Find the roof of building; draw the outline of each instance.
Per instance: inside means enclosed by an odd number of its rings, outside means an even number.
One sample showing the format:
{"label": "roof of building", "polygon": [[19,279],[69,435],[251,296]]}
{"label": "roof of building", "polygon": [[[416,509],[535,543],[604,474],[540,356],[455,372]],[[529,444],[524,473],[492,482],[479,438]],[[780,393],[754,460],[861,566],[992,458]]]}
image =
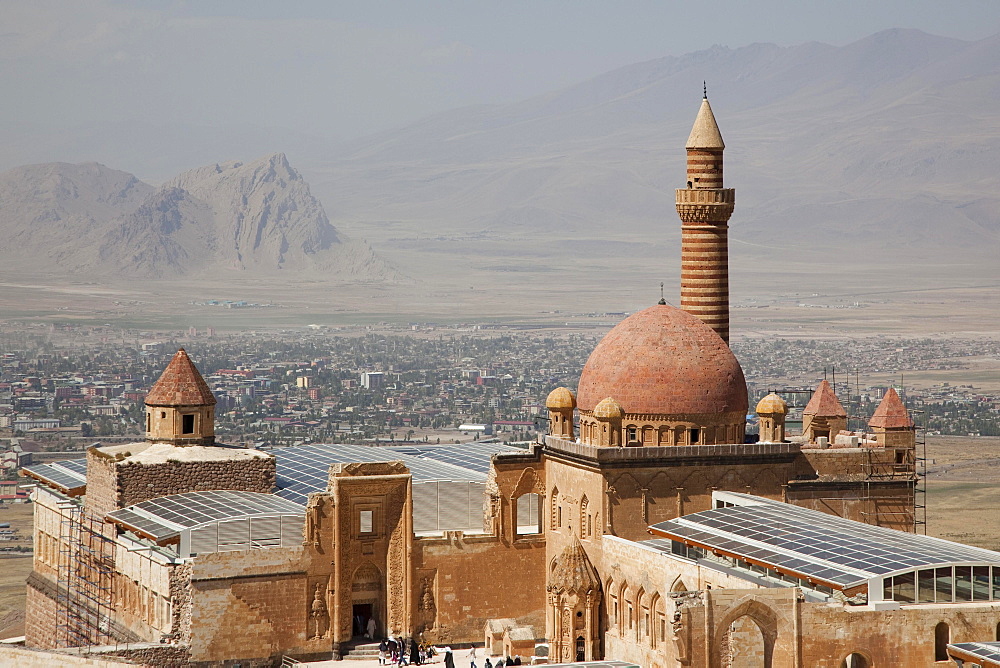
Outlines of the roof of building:
{"label": "roof of building", "polygon": [[216,399],[200,373],[183,348],[180,348],[145,398],[146,405],[163,406],[193,406],[216,405]]}
{"label": "roof of building", "polygon": [[602,400],[594,407],[593,412],[594,417],[608,419],[619,419],[623,417],[624,412],[620,404],[611,397],[607,397]]}
{"label": "roof of building", "polygon": [[547,587],[548,591],[559,592],[570,592],[580,594],[584,594],[591,591],[597,591],[600,587],[600,579],[594,567],[583,548],[578,538],[574,532],[570,542],[555,559],[552,565]]}
{"label": "roof of building", "polygon": [[572,392],[567,387],[557,387],[548,394],[545,404],[548,409],[572,409],[576,407],[576,399]]}
{"label": "roof of building", "polygon": [[338,463],[402,461],[410,471],[414,483],[437,482],[470,482],[485,483],[492,455],[498,452],[523,452],[523,449],[499,443],[483,444],[466,443],[457,445],[431,446],[368,447],[356,445],[338,445],[326,444],[297,446],[275,449],[273,453],[276,460],[276,483],[278,495],[305,505],[309,493],[327,490],[330,464]]}
{"label": "roof of building", "polygon": [[86,486],[86,459],[78,459],[46,464],[42,464],[25,467],[22,470],[24,474],[71,496],[82,494]]}
{"label": "roof of building", "polygon": [[828,381],[824,379],[818,386],[803,411],[803,415],[809,415],[825,417],[847,417],[846,412]]}
{"label": "roof of building", "polygon": [[766,414],[764,415],[775,414],[786,415],[788,411],[787,403],[778,395],[772,392],[761,399],[757,404],[755,410],[756,414]]}
{"label": "roof of building", "polygon": [[305,510],[301,505],[272,494],[243,491],[223,490],[209,490],[171,495],[144,501],[108,514],[107,519],[157,543],[163,544],[176,538],[182,531],[221,521],[258,516],[288,515],[302,516]]}
{"label": "roof of building", "polygon": [[982,668],[1000,668],[1000,642],[966,642],[964,643],[955,643],[947,645],[947,653],[954,659],[978,665]]}
{"label": "roof of building", "polygon": [[648,414],[665,415],[746,412],[748,408],[746,381],[739,363],[729,348],[716,332],[693,315],[669,305],[654,305],[627,318],[611,330],[593,350],[582,372],[576,400],[581,410],[593,410],[604,397],[614,397],[626,414]]}
{"label": "roof of building", "polygon": [[1000,565],[1000,553],[928,536],[908,533],[853,521],[810,509],[747,494],[726,492],[726,500],[740,504],[690,514],[651,526],[649,531],[654,535],[768,567],[783,573],[842,590],[859,586],[871,579],[930,567],[959,564]]}
{"label": "roof of building", "polygon": [[698,114],[686,144],[686,148],[724,149],[725,145],[711,107],[706,97],[702,101]]}
{"label": "roof of building", "polygon": [[895,389],[890,387],[883,398],[869,422],[869,426],[890,429],[905,429],[912,428],[914,424]]}

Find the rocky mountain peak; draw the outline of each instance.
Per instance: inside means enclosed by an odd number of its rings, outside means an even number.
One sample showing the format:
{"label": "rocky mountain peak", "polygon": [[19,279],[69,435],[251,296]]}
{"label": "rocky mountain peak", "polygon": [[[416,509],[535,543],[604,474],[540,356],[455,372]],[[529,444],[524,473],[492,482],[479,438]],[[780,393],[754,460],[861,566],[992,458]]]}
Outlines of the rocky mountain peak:
{"label": "rocky mountain peak", "polygon": [[396,274],[365,244],[343,238],[330,223],[320,202],[311,194],[308,184],[281,152],[248,162],[230,161],[186,171],[155,189],[134,176],[93,163],[80,165],[57,163],[21,167],[0,176],[0,209],[8,237],[18,239],[17,252],[10,253],[9,264],[50,265],[54,260],[80,274],[113,274],[126,277],[153,278],[191,274],[212,275],[227,271],[260,273],[285,272],[321,273],[323,277],[344,280],[380,281]]}

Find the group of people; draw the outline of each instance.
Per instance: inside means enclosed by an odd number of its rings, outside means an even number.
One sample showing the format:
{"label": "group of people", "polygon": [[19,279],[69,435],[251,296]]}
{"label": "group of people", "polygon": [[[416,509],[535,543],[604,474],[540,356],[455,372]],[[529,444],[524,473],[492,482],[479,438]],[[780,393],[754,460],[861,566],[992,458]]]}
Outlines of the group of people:
{"label": "group of people", "polygon": [[[512,659],[509,655],[505,659],[499,656],[494,663],[488,655],[484,662],[483,668],[499,668],[502,666],[510,666],[521,665],[521,657],[517,656]],[[445,668],[455,668],[453,655],[450,647],[445,649],[445,654],[444,658]],[[474,645],[470,648],[468,656],[470,664],[470,668],[478,668],[476,663],[477,655],[477,647]]]}
{"label": "group of people", "polygon": [[379,645],[379,665],[395,665],[399,666],[410,665],[421,665],[431,659],[436,653],[435,648],[423,642],[418,642],[412,638],[408,641],[401,637],[391,635],[387,638],[383,638]]}
{"label": "group of people", "polygon": [[507,656],[505,660],[503,657],[497,657],[496,662],[492,664],[488,656],[484,663],[484,668],[499,668],[502,666],[517,666],[522,665],[521,657],[517,656],[513,657]]}
{"label": "group of people", "polygon": [[[386,638],[382,639],[379,645],[379,664],[387,666],[421,665],[428,662],[438,653],[438,649],[424,642],[418,642],[414,639],[405,639],[391,634]],[[518,666],[522,664],[521,657],[497,657],[494,663],[487,655],[482,668],[499,668],[507,666]],[[454,654],[450,646],[439,649],[443,654],[444,668],[455,668]],[[474,644],[470,649],[468,655],[471,668],[477,668],[477,649]]]}

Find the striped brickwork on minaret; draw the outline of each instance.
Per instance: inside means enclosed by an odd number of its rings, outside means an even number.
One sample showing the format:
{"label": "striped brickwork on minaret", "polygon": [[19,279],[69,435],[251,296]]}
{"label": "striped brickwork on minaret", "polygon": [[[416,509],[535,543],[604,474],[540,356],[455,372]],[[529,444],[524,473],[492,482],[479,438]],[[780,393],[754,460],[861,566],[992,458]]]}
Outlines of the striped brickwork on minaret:
{"label": "striped brickwork on minaret", "polygon": [[728,343],[729,339],[728,232],[728,221],[734,208],[735,190],[723,188],[723,151],[725,147],[707,98],[703,102],[687,144],[687,188],[676,190],[676,208],[682,223],[681,274],[681,308],[697,317],[711,327]]}

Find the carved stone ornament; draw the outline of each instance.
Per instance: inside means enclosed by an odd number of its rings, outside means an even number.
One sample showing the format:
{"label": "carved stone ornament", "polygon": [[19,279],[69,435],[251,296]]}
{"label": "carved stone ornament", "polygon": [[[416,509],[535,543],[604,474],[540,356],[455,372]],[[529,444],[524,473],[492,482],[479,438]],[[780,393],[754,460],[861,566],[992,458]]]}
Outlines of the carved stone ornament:
{"label": "carved stone ornament", "polygon": [[323,592],[324,587],[322,583],[316,583],[314,591],[314,595],[310,610],[310,616],[313,620],[314,630],[313,640],[317,640],[325,637],[329,619],[327,607],[324,599]]}

